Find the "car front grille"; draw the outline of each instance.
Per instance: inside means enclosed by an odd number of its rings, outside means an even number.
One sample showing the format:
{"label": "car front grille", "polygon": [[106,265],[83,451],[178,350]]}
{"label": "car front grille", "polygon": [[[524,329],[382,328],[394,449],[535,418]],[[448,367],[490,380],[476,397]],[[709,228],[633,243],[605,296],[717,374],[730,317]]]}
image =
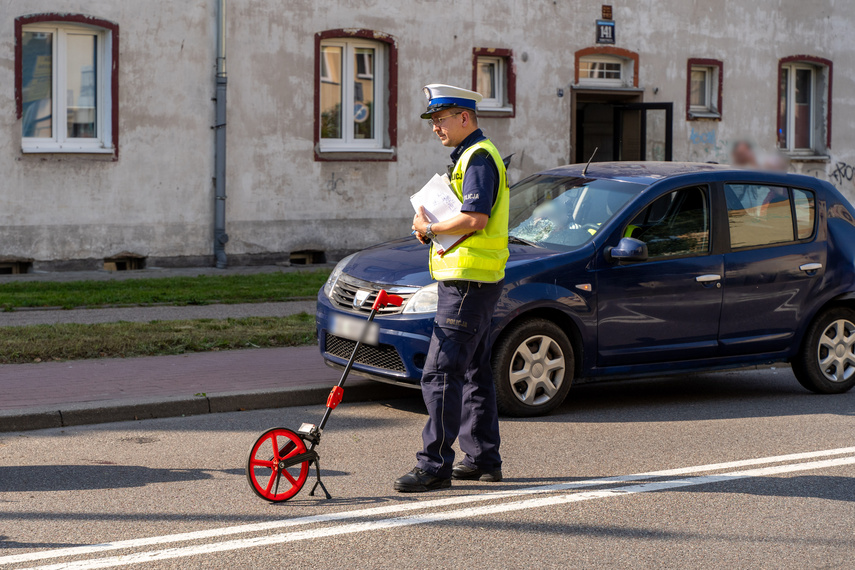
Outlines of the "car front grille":
{"label": "car front grille", "polygon": [[[368,314],[381,289],[386,289],[387,293],[398,295],[404,299],[404,303],[399,307],[390,305],[377,311],[379,316],[386,315],[392,315],[401,313],[406,303],[418,289],[414,287],[385,286],[355,278],[346,274],[342,273],[336,282],[332,292],[331,299],[332,303],[339,308],[352,312]],[[358,291],[368,291],[368,296],[360,306],[354,306],[354,300]]]}
{"label": "car front grille", "polygon": [[[402,359],[395,348],[391,345],[381,344],[377,347],[363,344],[359,348],[355,362],[376,368],[402,373],[406,372]],[[325,349],[328,354],[348,360],[353,352],[356,342],[328,333],[325,338]]]}

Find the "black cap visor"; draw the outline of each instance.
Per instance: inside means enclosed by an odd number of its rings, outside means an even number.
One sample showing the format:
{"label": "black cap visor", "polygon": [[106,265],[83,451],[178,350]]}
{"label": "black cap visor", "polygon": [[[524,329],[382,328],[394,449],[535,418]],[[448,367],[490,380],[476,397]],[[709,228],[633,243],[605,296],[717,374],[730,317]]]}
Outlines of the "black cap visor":
{"label": "black cap visor", "polygon": [[425,112],[420,115],[421,119],[430,119],[433,114],[445,109],[450,109],[459,107],[458,105],[447,103],[438,104],[429,106]]}

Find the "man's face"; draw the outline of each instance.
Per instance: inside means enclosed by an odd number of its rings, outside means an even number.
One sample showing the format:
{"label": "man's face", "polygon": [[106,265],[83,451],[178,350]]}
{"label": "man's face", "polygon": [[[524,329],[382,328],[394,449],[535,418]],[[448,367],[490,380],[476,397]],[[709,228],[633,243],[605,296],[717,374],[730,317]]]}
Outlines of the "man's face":
{"label": "man's face", "polygon": [[464,129],[464,114],[460,110],[450,109],[444,109],[431,115],[433,122],[433,129],[444,146],[453,148],[459,145],[465,137],[463,133]]}

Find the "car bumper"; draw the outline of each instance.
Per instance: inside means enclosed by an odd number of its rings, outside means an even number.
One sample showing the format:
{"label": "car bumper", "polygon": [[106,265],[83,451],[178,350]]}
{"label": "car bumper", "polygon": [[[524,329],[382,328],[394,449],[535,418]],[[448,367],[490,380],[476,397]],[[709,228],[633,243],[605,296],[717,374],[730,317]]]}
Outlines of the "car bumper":
{"label": "car bumper", "polygon": [[[401,314],[376,317],[374,322],[379,325],[379,344],[375,346],[363,345],[352,368],[352,373],[371,379],[390,383],[415,387],[419,385],[434,323],[434,313],[426,314]],[[332,304],[322,290],[318,297],[316,320],[319,349],[327,365],[341,370],[345,367],[355,346],[355,341],[332,334],[332,320],[335,315],[349,317],[367,321],[367,315],[344,310]]]}

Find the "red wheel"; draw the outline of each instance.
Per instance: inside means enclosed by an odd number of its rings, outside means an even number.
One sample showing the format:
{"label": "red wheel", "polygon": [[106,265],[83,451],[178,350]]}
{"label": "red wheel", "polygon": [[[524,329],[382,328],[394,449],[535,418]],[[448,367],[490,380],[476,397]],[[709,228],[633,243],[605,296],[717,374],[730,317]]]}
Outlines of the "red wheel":
{"label": "red wheel", "polygon": [[289,499],[298,493],[306,482],[310,462],[306,460],[288,467],[280,467],[282,461],[307,451],[302,439],[294,432],[285,428],[272,428],[261,435],[256,441],[252,448],[247,461],[246,474],[250,487],[259,497],[272,502],[281,502]]}

